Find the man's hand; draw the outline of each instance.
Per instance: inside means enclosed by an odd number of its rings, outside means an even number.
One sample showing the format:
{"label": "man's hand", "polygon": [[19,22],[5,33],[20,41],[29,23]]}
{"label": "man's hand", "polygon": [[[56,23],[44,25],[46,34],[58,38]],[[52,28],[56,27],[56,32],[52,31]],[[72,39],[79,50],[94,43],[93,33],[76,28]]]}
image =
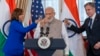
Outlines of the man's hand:
{"label": "man's hand", "polygon": [[97,42],[94,46],[95,49],[100,49],[100,42]]}
{"label": "man's hand", "polygon": [[65,19],[64,22],[66,25],[70,25],[70,23],[68,19]]}
{"label": "man's hand", "polygon": [[43,27],[45,25],[44,20],[43,18],[40,22],[40,27]]}
{"label": "man's hand", "polygon": [[50,15],[45,15],[45,18],[43,19],[48,19],[49,20],[51,18]]}
{"label": "man's hand", "polygon": [[49,20],[45,18],[40,21],[40,26],[42,27],[46,25],[49,21]]}

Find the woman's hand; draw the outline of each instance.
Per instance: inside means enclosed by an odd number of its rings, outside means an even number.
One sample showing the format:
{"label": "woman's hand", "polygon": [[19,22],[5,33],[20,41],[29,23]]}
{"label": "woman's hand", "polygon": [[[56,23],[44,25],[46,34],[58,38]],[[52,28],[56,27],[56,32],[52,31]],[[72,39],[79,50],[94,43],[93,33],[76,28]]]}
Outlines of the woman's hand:
{"label": "woman's hand", "polygon": [[50,21],[46,18],[42,19],[40,22],[40,26],[42,27],[46,25],[46,24]]}
{"label": "woman's hand", "polygon": [[35,23],[37,23],[41,22],[42,19],[37,19],[39,20],[35,20]]}

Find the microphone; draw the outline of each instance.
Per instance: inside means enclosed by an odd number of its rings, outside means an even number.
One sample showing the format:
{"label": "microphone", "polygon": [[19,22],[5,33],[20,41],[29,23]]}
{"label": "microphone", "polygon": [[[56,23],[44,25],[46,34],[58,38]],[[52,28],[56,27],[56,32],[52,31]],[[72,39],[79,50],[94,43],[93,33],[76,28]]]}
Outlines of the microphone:
{"label": "microphone", "polygon": [[47,27],[46,28],[46,32],[44,34],[43,30],[44,32],[44,28],[42,26],[40,29],[40,37],[44,36],[48,36],[50,28],[49,30],[49,26]]}
{"label": "microphone", "polygon": [[49,27],[47,27],[46,30],[46,36],[48,36],[49,32]]}
{"label": "microphone", "polygon": [[47,31],[49,31],[49,27],[47,27]]}
{"label": "microphone", "polygon": [[41,27],[41,32],[43,32],[43,27]]}
{"label": "microphone", "polygon": [[42,37],[44,33],[43,32],[43,27],[41,27],[40,30],[40,37]]}

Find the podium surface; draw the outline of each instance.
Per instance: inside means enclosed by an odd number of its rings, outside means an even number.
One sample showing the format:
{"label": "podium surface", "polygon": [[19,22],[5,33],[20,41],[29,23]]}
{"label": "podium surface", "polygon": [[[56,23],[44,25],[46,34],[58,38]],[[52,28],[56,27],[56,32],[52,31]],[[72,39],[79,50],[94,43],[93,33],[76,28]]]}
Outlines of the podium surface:
{"label": "podium surface", "polygon": [[41,49],[38,45],[38,39],[26,39],[25,42],[25,48],[28,49],[32,49],[36,50],[36,51],[39,55],[40,56],[52,56],[53,53],[58,49],[62,50],[63,49],[67,46],[66,45],[63,39],[49,39],[51,40],[51,44],[49,48],[45,49]]}

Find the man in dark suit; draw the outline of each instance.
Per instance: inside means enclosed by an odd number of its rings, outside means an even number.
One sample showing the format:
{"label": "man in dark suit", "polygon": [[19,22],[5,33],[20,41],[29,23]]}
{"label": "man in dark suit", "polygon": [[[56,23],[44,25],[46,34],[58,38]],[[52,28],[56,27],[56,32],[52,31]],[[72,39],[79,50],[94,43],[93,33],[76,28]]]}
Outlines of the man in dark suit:
{"label": "man in dark suit", "polygon": [[100,56],[100,15],[98,14],[96,14],[95,9],[95,4],[91,2],[89,2],[84,5],[86,12],[86,13],[89,17],[85,20],[84,24],[79,28],[78,28],[73,25],[67,20],[63,21],[66,22],[64,23],[68,25],[68,29],[69,29],[78,33],[80,33],[84,31],[86,31],[87,35],[88,45],[87,52],[87,56]]}

